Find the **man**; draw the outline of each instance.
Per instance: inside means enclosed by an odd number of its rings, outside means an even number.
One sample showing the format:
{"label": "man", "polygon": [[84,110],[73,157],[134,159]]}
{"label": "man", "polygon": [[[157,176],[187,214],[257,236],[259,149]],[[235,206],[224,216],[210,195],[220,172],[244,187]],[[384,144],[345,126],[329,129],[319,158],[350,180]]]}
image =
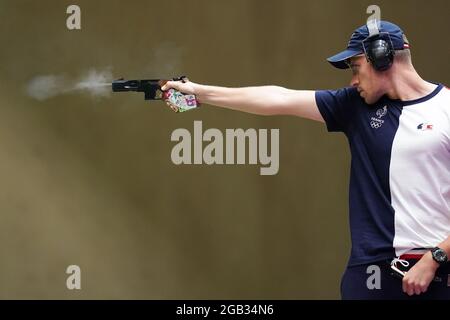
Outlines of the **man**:
{"label": "man", "polygon": [[[170,81],[162,89],[173,88],[187,94],[195,94],[198,102],[261,115],[293,115],[325,123],[329,131],[341,131],[348,137],[352,158],[350,184],[350,224],[352,244],[351,256],[341,284],[342,299],[450,299],[450,265],[447,258],[450,254],[450,91],[442,85],[428,82],[421,78],[412,65],[408,41],[399,26],[385,21],[371,21],[355,30],[346,50],[328,59],[331,64],[339,69],[352,68],[351,87],[333,91],[327,90],[314,91],[294,90],[273,86],[230,88],[201,85],[193,82]],[[378,266],[381,277],[379,285],[372,288],[368,283],[369,267]]]}

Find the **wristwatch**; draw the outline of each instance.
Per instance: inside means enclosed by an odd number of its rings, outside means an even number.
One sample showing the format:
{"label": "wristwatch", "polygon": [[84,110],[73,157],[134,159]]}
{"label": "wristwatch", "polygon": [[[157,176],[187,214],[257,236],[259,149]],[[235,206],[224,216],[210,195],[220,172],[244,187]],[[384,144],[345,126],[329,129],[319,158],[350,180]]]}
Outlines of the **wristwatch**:
{"label": "wristwatch", "polygon": [[446,252],[442,249],[438,247],[434,247],[436,248],[431,249],[432,258],[441,266],[448,262],[448,258]]}

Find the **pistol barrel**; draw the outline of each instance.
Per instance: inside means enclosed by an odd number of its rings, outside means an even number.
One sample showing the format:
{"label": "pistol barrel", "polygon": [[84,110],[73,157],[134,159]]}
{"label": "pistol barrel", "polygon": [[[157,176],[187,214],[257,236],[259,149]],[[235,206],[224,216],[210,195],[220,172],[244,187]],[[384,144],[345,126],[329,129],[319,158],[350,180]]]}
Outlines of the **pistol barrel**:
{"label": "pistol barrel", "polygon": [[162,98],[162,94],[161,87],[165,81],[160,79],[146,80],[124,80],[123,78],[112,81],[112,92],[121,92],[130,91],[145,92],[145,100],[158,100]]}

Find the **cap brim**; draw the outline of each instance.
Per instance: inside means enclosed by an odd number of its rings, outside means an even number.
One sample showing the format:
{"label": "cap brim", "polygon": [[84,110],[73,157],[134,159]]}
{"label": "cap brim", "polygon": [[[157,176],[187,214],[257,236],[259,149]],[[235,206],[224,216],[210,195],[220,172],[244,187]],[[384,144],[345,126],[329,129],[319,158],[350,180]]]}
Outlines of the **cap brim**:
{"label": "cap brim", "polygon": [[341,69],[347,69],[349,68],[346,62],[346,60],[350,58],[363,53],[363,52],[356,50],[345,50],[331,57],[327,58],[327,61],[331,63],[334,67]]}

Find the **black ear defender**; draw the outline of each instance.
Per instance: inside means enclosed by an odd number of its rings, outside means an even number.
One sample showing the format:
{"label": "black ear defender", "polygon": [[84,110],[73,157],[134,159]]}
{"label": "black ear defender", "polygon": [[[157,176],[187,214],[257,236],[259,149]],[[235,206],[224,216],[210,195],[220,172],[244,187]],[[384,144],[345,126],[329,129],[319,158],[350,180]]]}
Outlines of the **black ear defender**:
{"label": "black ear defender", "polygon": [[392,66],[394,58],[395,52],[393,44],[391,39],[389,33],[385,32],[380,32],[378,25],[379,22],[374,19],[367,21],[367,27],[369,32],[369,36],[363,40],[363,47],[364,51],[367,61],[371,63],[374,68],[378,71],[383,71],[387,70]]}

